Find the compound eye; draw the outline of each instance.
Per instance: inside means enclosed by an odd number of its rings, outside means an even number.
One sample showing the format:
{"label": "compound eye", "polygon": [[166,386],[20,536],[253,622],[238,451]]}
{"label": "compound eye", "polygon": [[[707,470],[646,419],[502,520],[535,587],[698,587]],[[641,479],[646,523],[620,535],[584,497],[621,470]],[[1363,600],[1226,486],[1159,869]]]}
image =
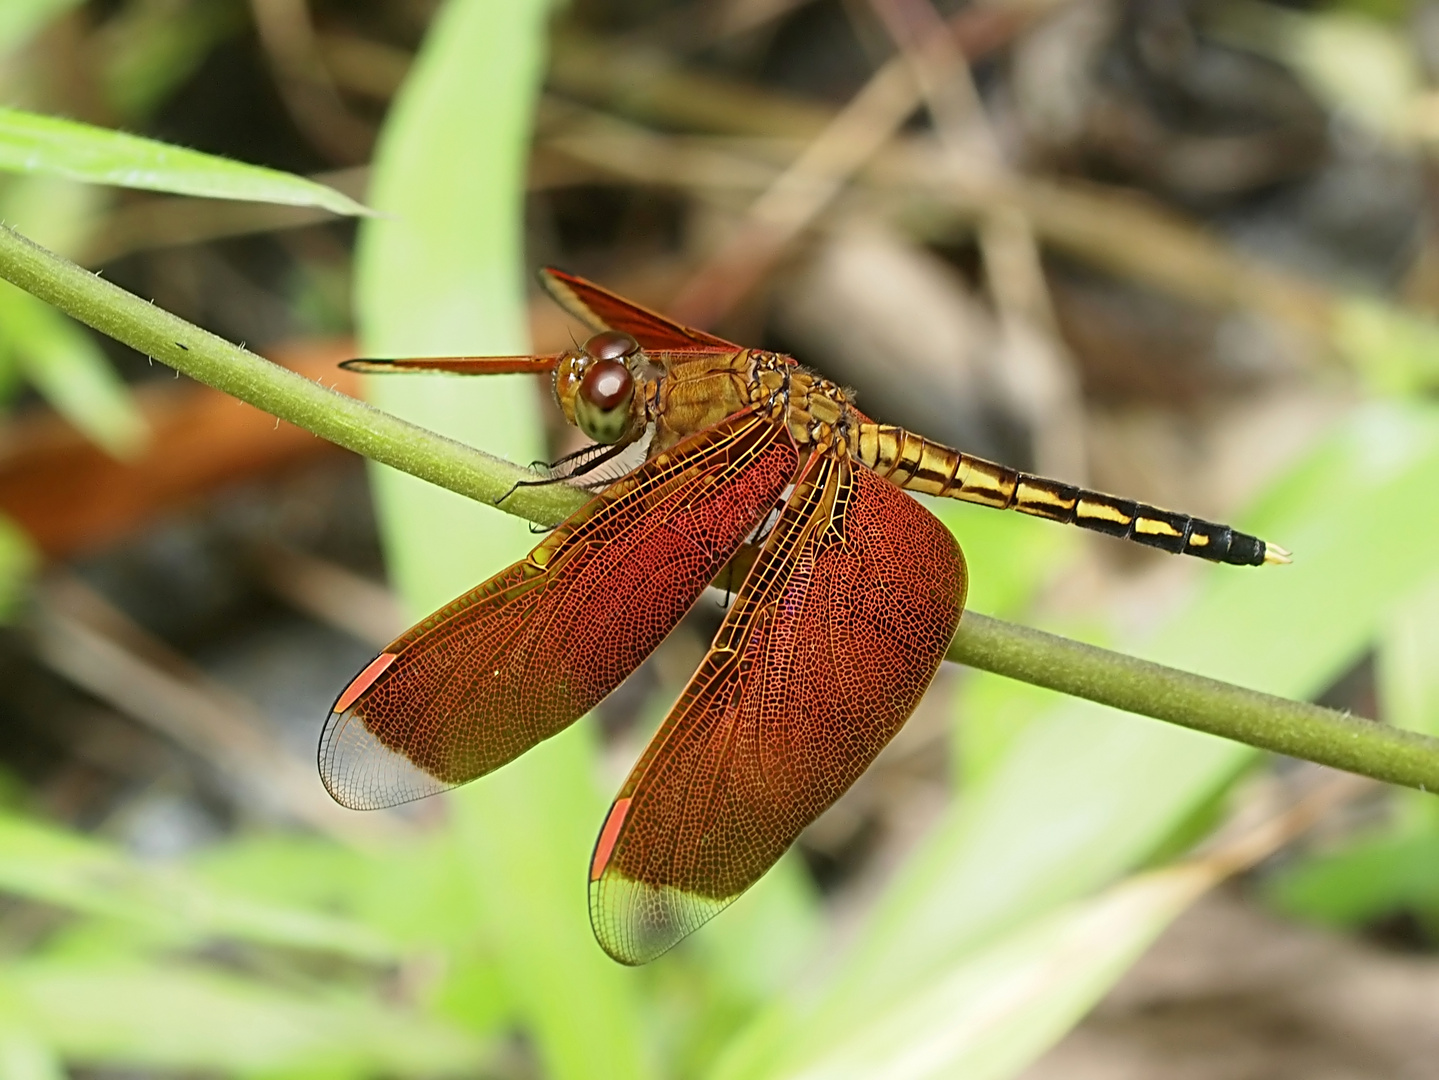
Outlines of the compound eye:
{"label": "compound eye", "polygon": [[610,330],[595,334],[586,341],[583,348],[588,355],[598,360],[620,360],[633,354],[639,350],[639,344],[633,336],[619,331]]}
{"label": "compound eye", "polygon": [[[598,359],[589,365],[580,383],[575,401],[575,415],[577,424],[586,435],[601,444],[614,444],[622,440],[630,428],[630,407],[634,390],[634,378],[624,364],[612,359]],[[595,339],[586,344],[586,352]]]}

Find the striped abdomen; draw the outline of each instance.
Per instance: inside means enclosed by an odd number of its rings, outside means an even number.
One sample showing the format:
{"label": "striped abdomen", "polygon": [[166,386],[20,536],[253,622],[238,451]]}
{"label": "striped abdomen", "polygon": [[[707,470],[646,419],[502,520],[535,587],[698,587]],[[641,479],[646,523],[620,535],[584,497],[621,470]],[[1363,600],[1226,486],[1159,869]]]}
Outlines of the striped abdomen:
{"label": "striped abdomen", "polygon": [[857,426],[851,451],[854,457],[900,488],[1021,512],[1144,544],[1172,553],[1182,553],[1232,565],[1259,565],[1269,562],[1288,562],[1288,552],[1229,527],[1029,474],[959,452],[894,426],[862,423]]}

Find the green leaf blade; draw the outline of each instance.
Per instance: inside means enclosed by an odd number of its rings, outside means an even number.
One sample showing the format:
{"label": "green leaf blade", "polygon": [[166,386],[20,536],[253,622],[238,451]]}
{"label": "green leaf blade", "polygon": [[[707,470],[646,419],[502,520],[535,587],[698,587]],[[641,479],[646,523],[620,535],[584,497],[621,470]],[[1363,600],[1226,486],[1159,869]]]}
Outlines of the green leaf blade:
{"label": "green leaf blade", "polygon": [[856,1026],[818,1058],[783,1074],[793,1080],[858,1080],[881,1075],[892,1080],[934,1080],[961,1075],[966,1080],[1002,1080],[1039,1055],[1071,1027],[1171,921],[1222,875],[1214,866],[1193,863],[1133,878],[1085,901],[1070,905],[986,944],[966,960],[930,980],[920,980]]}
{"label": "green leaf blade", "polygon": [[0,282],[0,345],[16,359],[20,371],[53,408],[93,442],[118,460],[134,459],[144,448],[149,429],[131,395],[93,339],[67,317],[8,284]]}
{"label": "green leaf blade", "polygon": [[45,174],[85,182],[212,198],[317,207],[345,216],[369,216],[373,211],[334,189],[308,179],[66,119],[9,108],[0,108],[0,170],[29,174]]}

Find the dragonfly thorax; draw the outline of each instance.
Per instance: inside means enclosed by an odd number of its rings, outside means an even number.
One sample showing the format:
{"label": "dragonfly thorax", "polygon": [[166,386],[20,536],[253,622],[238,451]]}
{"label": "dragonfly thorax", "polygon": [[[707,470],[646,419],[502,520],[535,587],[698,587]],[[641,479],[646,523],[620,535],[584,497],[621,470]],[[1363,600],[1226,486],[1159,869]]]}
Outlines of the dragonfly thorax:
{"label": "dragonfly thorax", "polygon": [[846,391],[836,384],[778,354],[751,352],[752,378],[751,401],[769,406],[775,418],[783,420],[796,444],[832,450],[842,456],[847,455],[855,423],[859,418]]}

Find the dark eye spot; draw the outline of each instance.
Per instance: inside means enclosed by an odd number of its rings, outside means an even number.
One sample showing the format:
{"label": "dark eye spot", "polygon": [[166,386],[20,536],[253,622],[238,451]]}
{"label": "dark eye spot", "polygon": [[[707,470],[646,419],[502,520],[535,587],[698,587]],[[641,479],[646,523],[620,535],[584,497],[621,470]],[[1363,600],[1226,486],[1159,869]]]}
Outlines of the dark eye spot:
{"label": "dark eye spot", "polygon": [[620,360],[639,351],[639,344],[635,338],[623,332],[610,330],[597,333],[585,341],[584,350],[588,355],[598,360]]}
{"label": "dark eye spot", "polygon": [[582,378],[574,401],[575,421],[584,432],[597,442],[611,445],[624,440],[631,428],[631,413],[635,384],[633,376],[624,364],[614,360],[592,360]]}
{"label": "dark eye spot", "polygon": [[608,411],[628,402],[633,390],[633,377],[625,365],[613,359],[600,359],[590,365],[581,382],[579,393],[588,404],[601,411]]}

